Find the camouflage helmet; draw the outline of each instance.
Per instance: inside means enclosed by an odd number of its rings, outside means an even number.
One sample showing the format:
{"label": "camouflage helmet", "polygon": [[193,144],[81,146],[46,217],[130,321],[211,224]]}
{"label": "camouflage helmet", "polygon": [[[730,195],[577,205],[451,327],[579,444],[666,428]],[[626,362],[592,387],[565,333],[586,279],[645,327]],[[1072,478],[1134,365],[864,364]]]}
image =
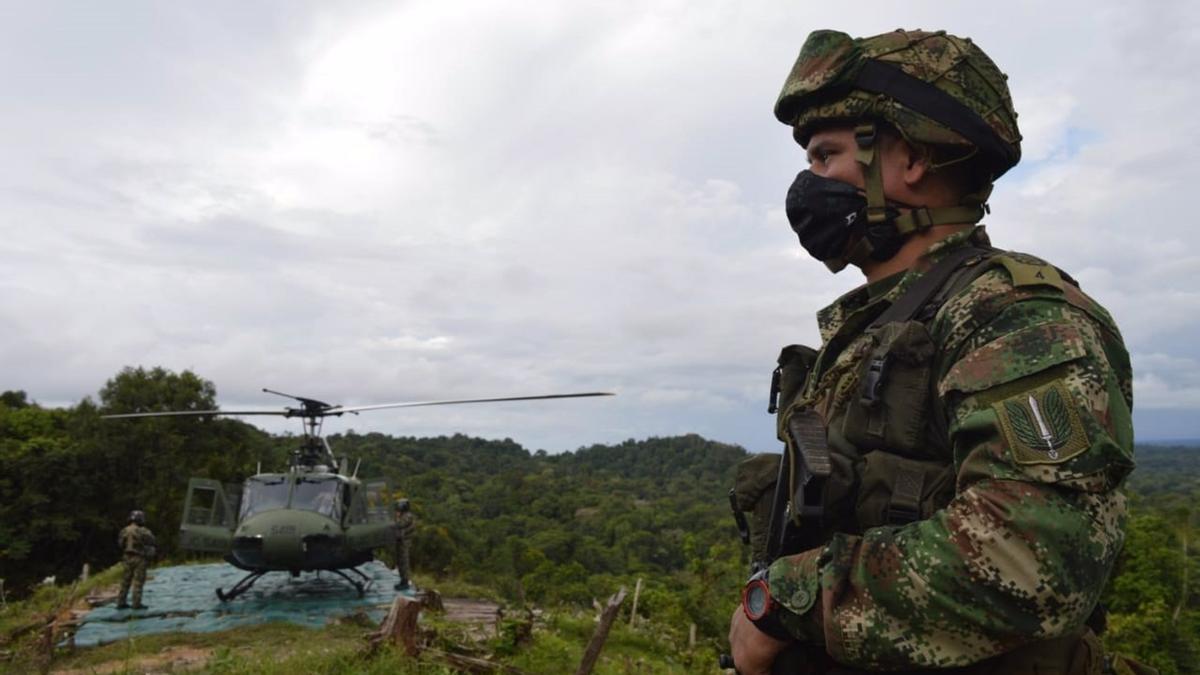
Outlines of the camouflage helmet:
{"label": "camouflage helmet", "polygon": [[394,510],[397,512],[406,512],[410,510],[410,503],[408,499],[403,498],[395,500],[394,505]]}
{"label": "camouflage helmet", "polygon": [[132,510],[129,515],[129,521],[140,525],[144,524],[145,520],[145,513],[141,510]]}
{"label": "camouflage helmet", "polygon": [[970,159],[992,181],[1019,162],[1021,137],[1005,76],[994,63],[972,40],[937,32],[899,30],[867,38],[853,38],[839,31],[819,30],[809,35],[775,105],[774,113],[779,121],[793,126],[796,140],[804,146],[819,123],[835,121],[883,120],[896,128],[909,141],[953,150],[958,159]]}

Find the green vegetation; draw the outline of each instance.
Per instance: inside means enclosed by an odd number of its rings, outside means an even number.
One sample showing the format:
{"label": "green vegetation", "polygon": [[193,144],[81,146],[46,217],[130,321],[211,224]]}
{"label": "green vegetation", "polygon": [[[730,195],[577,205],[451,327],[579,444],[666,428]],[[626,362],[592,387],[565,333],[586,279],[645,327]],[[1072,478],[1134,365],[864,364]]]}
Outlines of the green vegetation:
{"label": "green vegetation", "polygon": [[151,370],[125,369],[101,389],[99,405],[88,399],[69,409],[46,409],[28,402],[23,392],[0,393],[0,516],[0,571],[8,594],[18,596],[46,576],[56,576],[60,582],[75,578],[85,561],[97,568],[108,566],[118,559],[115,537],[132,508],[142,508],[150,518],[164,551],[174,551],[187,477],[198,475],[239,482],[255,461],[282,462],[278,441],[254,427],[235,420],[180,417],[139,420],[100,420],[101,414],[176,409],[213,409],[215,393],[213,385],[189,372],[174,374],[159,368]]}
{"label": "green vegetation", "polygon": [[[745,450],[691,435],[593,446],[558,455],[531,453],[511,440],[489,441],[457,435],[423,439],[349,432],[328,439],[338,455],[362,459],[362,475],[381,476],[412,501],[419,525],[413,563],[424,581],[446,594],[485,597],[504,603],[513,617],[532,605],[546,611],[531,641],[517,641],[507,632],[477,650],[528,672],[564,672],[576,665],[593,627],[592,603],[644,580],[633,628],[628,599],[603,654],[599,672],[712,672],[747,566],[724,496]],[[105,385],[96,404],[87,399],[71,409],[48,410],[29,402],[22,392],[0,392],[0,457],[7,469],[0,478],[0,567],[8,597],[29,598],[0,615],[0,644],[26,618],[64,601],[51,588],[28,594],[44,576],[57,575],[60,586],[88,561],[97,569],[116,562],[115,535],[130,508],[141,506],[170,553],[187,479],[192,474],[238,482],[258,463],[281,467],[294,439],[272,437],[238,421],[177,418],[101,421],[102,413],[213,407],[213,385],[192,374],[128,368]],[[1200,449],[1139,447],[1139,466],[1129,483],[1131,513],[1126,547],[1103,599],[1110,611],[1105,643],[1171,674],[1200,673],[1200,579],[1196,503],[1200,488]],[[185,645],[206,650],[209,672],[442,672],[434,662],[417,666],[388,650],[368,659],[362,653],[364,627],[350,624],[313,631],[289,626],[267,626],[225,634],[161,636],[81,651],[62,662],[77,668],[126,658],[136,672],[136,659]],[[465,644],[453,628],[430,621],[444,645]],[[688,648],[689,626],[696,625],[697,645]]]}
{"label": "green vegetation", "polygon": [[511,441],[486,441],[459,436],[422,439],[350,434],[329,438],[332,446],[392,480],[412,500],[421,525],[413,550],[420,551],[417,568],[490,586],[512,601],[587,603],[623,584],[632,589],[638,576],[648,579],[642,607],[646,612],[683,623],[694,622],[716,636],[728,620],[713,621],[711,608],[720,604],[731,610],[746,567],[724,495],[732,481],[734,465],[746,456],[743,449],[690,436],[591,447],[555,456],[532,455]]}
{"label": "green vegetation", "polygon": [[1197,499],[1200,494],[1200,448],[1144,446],[1137,449],[1138,467],[1129,480],[1132,516],[1129,522],[1124,550],[1104,600],[1111,613],[1105,641],[1110,648],[1138,657],[1165,675],[1200,673],[1200,558],[1197,554],[1200,532]]}

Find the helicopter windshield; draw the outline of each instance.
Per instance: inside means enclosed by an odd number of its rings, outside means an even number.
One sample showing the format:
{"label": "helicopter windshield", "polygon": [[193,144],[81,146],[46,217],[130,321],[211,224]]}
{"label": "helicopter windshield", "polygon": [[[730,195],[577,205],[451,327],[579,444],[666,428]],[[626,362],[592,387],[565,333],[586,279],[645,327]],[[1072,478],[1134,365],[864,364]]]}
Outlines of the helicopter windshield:
{"label": "helicopter windshield", "polygon": [[340,482],[334,477],[303,477],[296,481],[296,486],[292,496],[291,508],[314,511],[339,521],[341,515],[340,502],[338,498]]}
{"label": "helicopter windshield", "polygon": [[282,508],[287,505],[289,486],[287,481],[282,477],[275,478],[249,478],[244,485],[239,520],[267,511]]}

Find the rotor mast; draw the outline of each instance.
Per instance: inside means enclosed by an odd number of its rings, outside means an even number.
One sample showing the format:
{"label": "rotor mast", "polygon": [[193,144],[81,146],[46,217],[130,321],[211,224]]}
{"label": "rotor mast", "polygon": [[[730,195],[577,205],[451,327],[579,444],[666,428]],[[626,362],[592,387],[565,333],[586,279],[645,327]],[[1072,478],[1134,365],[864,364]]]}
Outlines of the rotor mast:
{"label": "rotor mast", "polygon": [[303,429],[303,442],[300,448],[292,453],[292,470],[312,469],[323,465],[332,471],[337,472],[338,464],[335,456],[322,434],[324,418],[328,416],[339,416],[344,413],[332,409],[340,407],[318,400],[289,394],[264,387],[261,391],[297,400],[302,406],[297,408],[289,407],[283,413],[285,417],[300,417]]}

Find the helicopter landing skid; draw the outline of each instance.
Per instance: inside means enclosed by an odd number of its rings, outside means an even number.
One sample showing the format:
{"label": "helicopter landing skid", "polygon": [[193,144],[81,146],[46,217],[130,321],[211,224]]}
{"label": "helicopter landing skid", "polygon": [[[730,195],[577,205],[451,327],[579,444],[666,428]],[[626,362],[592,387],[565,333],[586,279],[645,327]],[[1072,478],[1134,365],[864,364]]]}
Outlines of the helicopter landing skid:
{"label": "helicopter landing skid", "polygon": [[356,573],[363,578],[363,582],[356,581],[339,569],[329,570],[341,577],[353,586],[356,590],[360,598],[364,596],[365,590],[367,586],[371,582],[371,578],[356,568],[347,568],[352,572]]}
{"label": "helicopter landing skid", "polygon": [[[220,588],[216,588],[216,594],[222,602],[232,600],[250,589],[259,578],[266,574],[270,570],[262,570],[252,572],[238,582],[227,592]],[[347,568],[363,579],[362,583],[349,576],[339,569],[326,570],[338,575],[354,587],[360,598],[364,596],[366,588],[374,581],[370,577],[356,568]]]}
{"label": "helicopter landing skid", "polygon": [[231,600],[250,589],[257,580],[268,572],[265,570],[252,572],[235,584],[228,593],[224,592],[221,588],[216,588],[216,596],[223,602]]}

